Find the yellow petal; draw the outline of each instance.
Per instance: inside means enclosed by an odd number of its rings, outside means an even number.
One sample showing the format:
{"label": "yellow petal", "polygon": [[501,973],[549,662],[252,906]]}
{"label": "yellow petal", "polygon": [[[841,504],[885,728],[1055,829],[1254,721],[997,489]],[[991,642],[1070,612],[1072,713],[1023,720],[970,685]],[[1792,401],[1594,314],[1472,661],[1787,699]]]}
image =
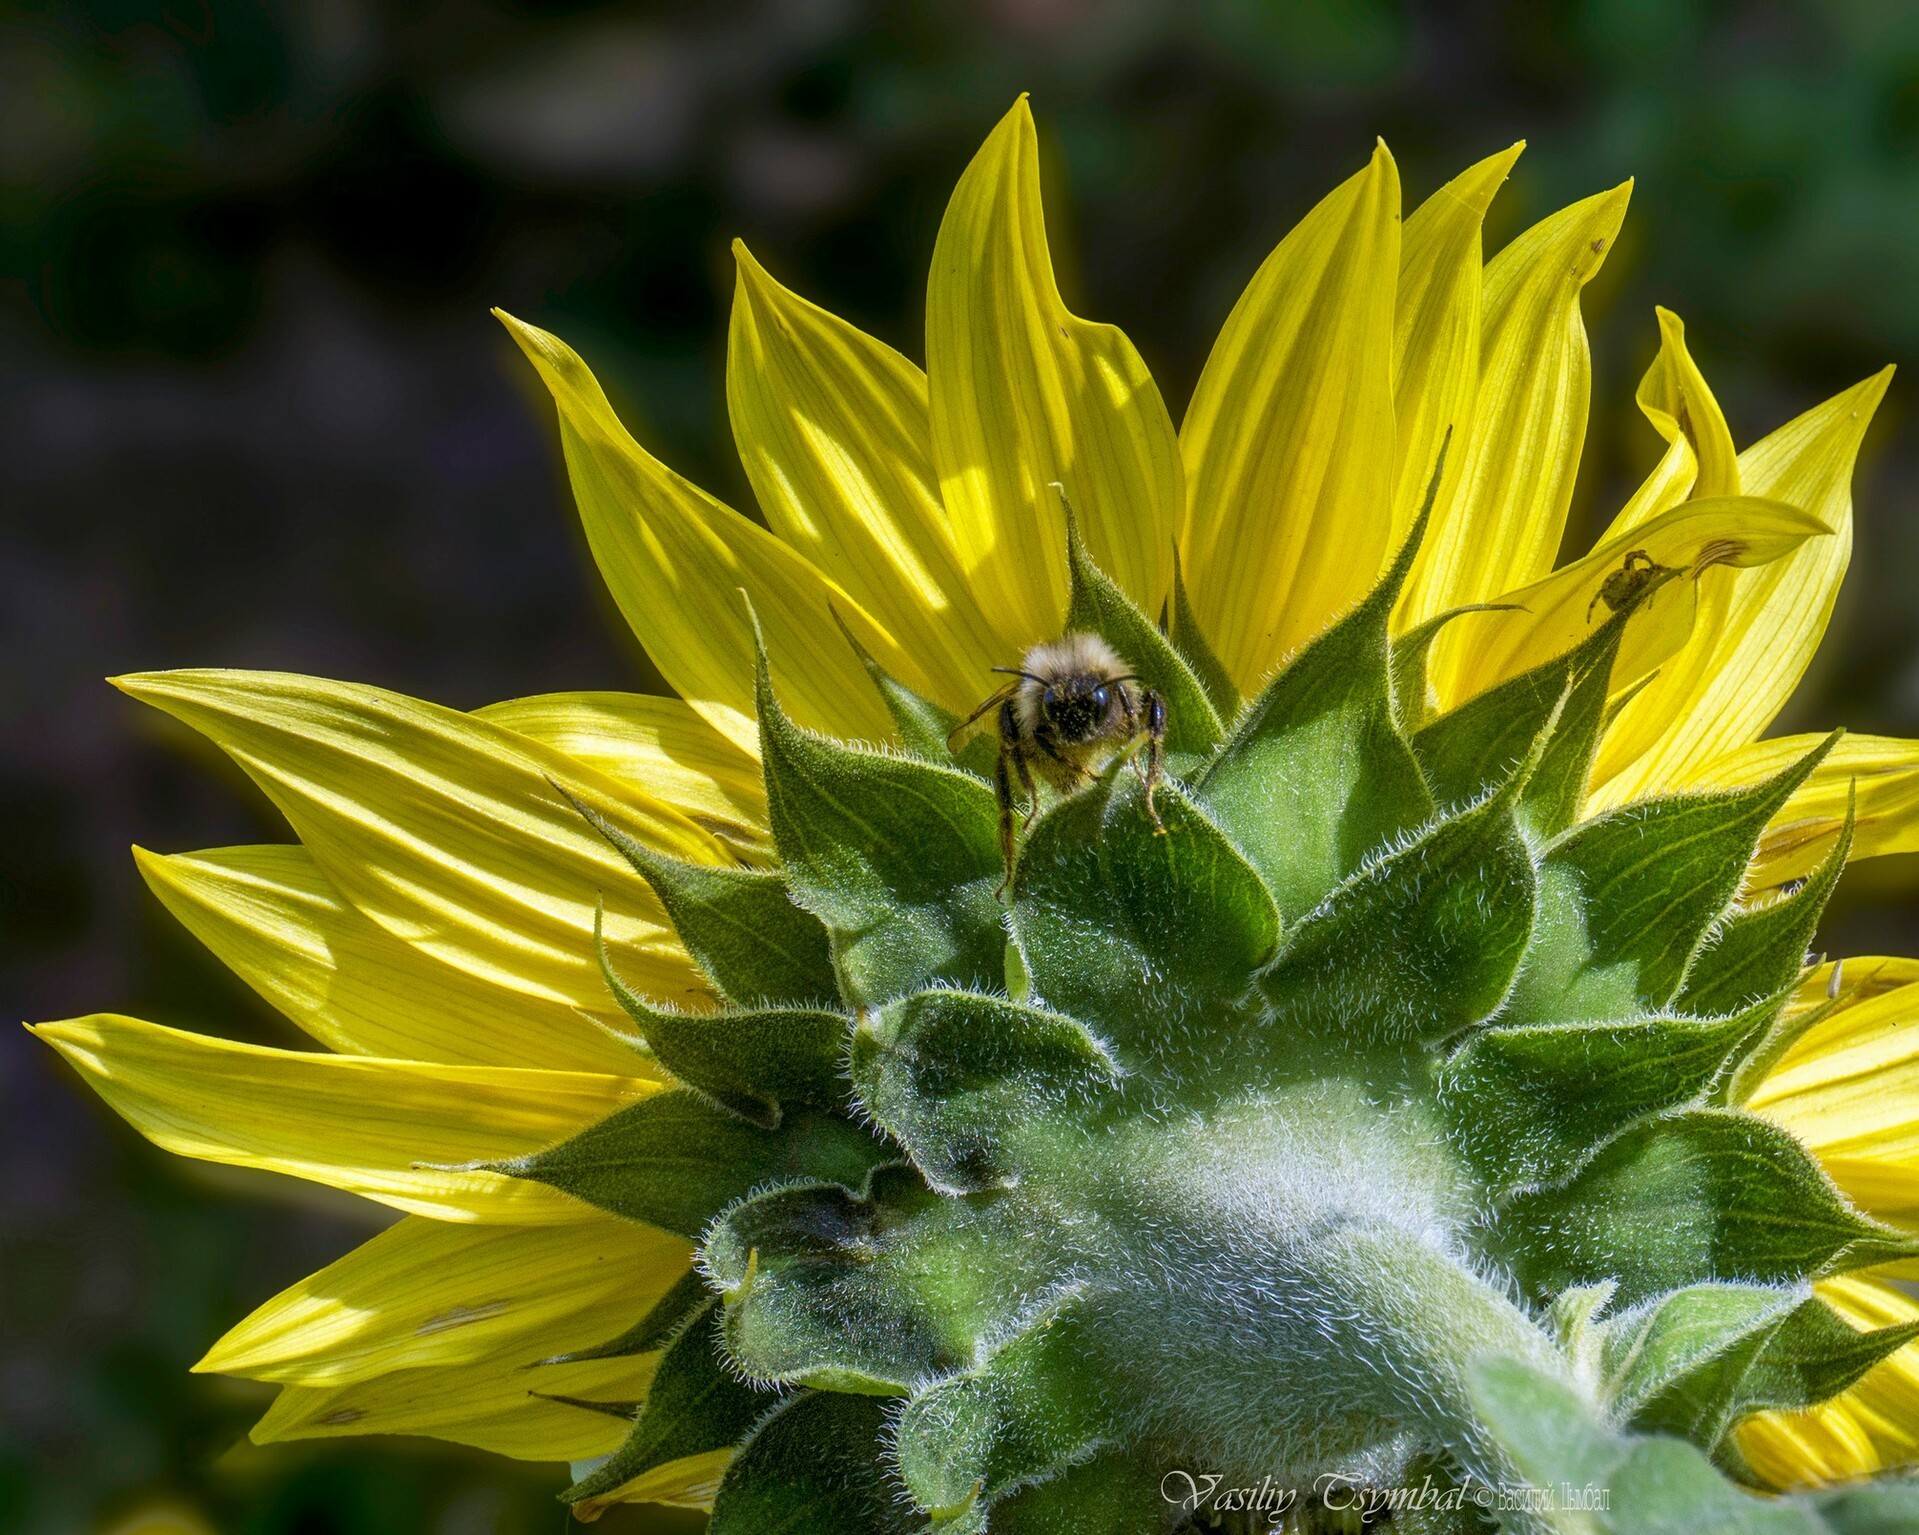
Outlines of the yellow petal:
{"label": "yellow petal", "polygon": [[[1608,577],[1621,570],[1629,553],[1642,553],[1659,565],[1696,575],[1716,565],[1748,566],[1774,560],[1827,531],[1817,521],[1792,507],[1747,496],[1688,502],[1529,586],[1498,594],[1498,603],[1514,605],[1511,610],[1468,613],[1449,624],[1441,636],[1456,636],[1460,654],[1470,661],[1441,699],[1449,706],[1574,648],[1591,634],[1606,610],[1599,594]],[[1636,680],[1678,650],[1692,630],[1694,580],[1683,577],[1667,583],[1642,602],[1627,630],[1613,676],[1616,688]]]}
{"label": "yellow petal", "polygon": [[[1653,684],[1621,711],[1595,769],[1602,803],[1615,803],[1657,787],[1683,785],[1705,764],[1752,739],[1771,722],[1796,687],[1823,635],[1848,562],[1852,540],[1850,479],[1859,444],[1891,377],[1888,369],[1792,422],[1743,454],[1733,477],[1749,492],[1801,507],[1833,530],[1833,536],[1809,542],[1780,561],[1737,573],[1718,572],[1702,583],[1702,610],[1694,639]],[[1715,590],[1712,612],[1706,611],[1708,584]]]}
{"label": "yellow petal", "polygon": [[1395,165],[1382,142],[1366,168],[1328,195],[1266,258],[1229,316],[1209,356],[1182,428],[1180,444],[1190,481],[1181,544],[1182,570],[1200,626],[1243,693],[1252,695],[1273,668],[1372,587],[1391,539],[1395,444],[1391,374],[1399,261],[1399,183]]}
{"label": "yellow petal", "polygon": [[1733,1431],[1736,1446],[1763,1484],[1784,1491],[1819,1487],[1871,1475],[1880,1469],[1877,1451],[1854,1414],[1841,1402],[1827,1403],[1798,1413],[1762,1412],[1742,1422]]}
{"label": "yellow petal", "polygon": [[653,1469],[598,1498],[584,1500],[574,1508],[576,1517],[587,1523],[597,1518],[605,1509],[619,1503],[655,1503],[698,1508],[710,1508],[734,1451],[729,1448],[671,1462]]}
{"label": "yellow petal", "polygon": [[1820,1025],[1760,1085],[1746,1107],[1788,1129],[1812,1150],[1832,1177],[1856,1204],[1882,1218],[1910,1224],[1919,1218],[1919,987],[1901,987],[1847,1007]]}
{"label": "yellow petal", "polygon": [[652,1354],[525,1371],[517,1360],[497,1359],[469,1365],[404,1370],[340,1387],[286,1386],[251,1434],[255,1443],[374,1434],[420,1434],[524,1460],[575,1461],[609,1453],[623,1441],[632,1426],[621,1418],[537,1396],[536,1392],[602,1402],[643,1400],[660,1356]]}
{"label": "yellow petal", "polygon": [[395,1370],[465,1364],[508,1353],[521,1365],[608,1342],[633,1326],[688,1268],[691,1251],[685,1242],[642,1225],[592,1216],[575,1224],[541,1227],[456,1225],[412,1216],[263,1304],[226,1334],[193,1369],[197,1371],[318,1387],[350,1384]]}
{"label": "yellow petal", "polygon": [[114,1015],[101,1014],[32,1028],[68,1059],[110,1106],[156,1145],[180,1155],[303,1177],[440,1220],[543,1224],[591,1219],[591,1209],[544,1185],[482,1171],[445,1171],[442,1166],[524,1155],[557,1143],[655,1089],[640,1079],[586,1073],[430,1064],[270,1049],[201,1036]]}
{"label": "yellow petal", "polygon": [[732,862],[732,854],[678,812],[538,742],[467,715],[368,687],[270,673],[182,671],[118,679],[123,690],[176,716],[224,748],[279,807],[339,894],[388,933],[479,980],[549,1005],[605,1013],[609,1001],[591,939],[596,901],[605,896],[609,948],[631,983],[655,994],[696,997],[701,983],[648,887],[554,786],[564,783],[649,847],[704,862]]}
{"label": "yellow petal", "polygon": [[[1476,164],[1435,192],[1404,222],[1394,337],[1393,395],[1397,437],[1397,473],[1393,495],[1395,536],[1409,527],[1421,507],[1440,448],[1452,430],[1458,445],[1448,453],[1447,471],[1435,502],[1436,516],[1446,522],[1464,462],[1463,448],[1471,421],[1480,368],[1482,276],[1482,224],[1485,213],[1525,145],[1521,142]],[[1414,599],[1424,579],[1418,562],[1407,585]]]}
{"label": "yellow petal", "polygon": [[1174,430],[1156,386],[1133,346],[1116,327],[1080,320],[1065,308],[1054,281],[1041,208],[1036,133],[1023,96],[999,123],[963,174],[948,205],[935,246],[927,300],[927,348],[934,463],[956,546],[977,598],[989,608],[1010,660],[1021,647],[1058,634],[1068,602],[1063,517],[1052,481],[1065,485],[1093,557],[1148,613],[1156,613],[1169,588],[1184,485]]}
{"label": "yellow petal", "polygon": [[[1762,838],[1748,883],[1753,890],[1767,889],[1808,874],[1823,860],[1840,830],[1855,788],[1857,795],[1852,859],[1919,851],[1919,742],[1867,735],[1847,735],[1834,748],[1774,817]],[[1688,788],[1738,787],[1773,776],[1824,738],[1819,734],[1805,734],[1757,742],[1713,759],[1688,777]]]}
{"label": "yellow petal", "polygon": [[772,530],[861,603],[923,666],[936,700],[957,711],[970,709],[1004,650],[970,590],[932,469],[927,384],[922,372],[900,354],[776,283],[736,240],[738,274],[728,346],[727,396],[736,444],[758,501]]}
{"label": "yellow petal", "polygon": [[931,687],[921,668],[860,605],[794,550],[658,462],[627,433],[585,363],[557,337],[500,313],[502,319],[555,397],[564,452],[589,546],[616,602],[644,648],[670,684],[716,728],[747,750],[756,750],[753,632],[741,591],[748,593],[763,630],[783,704],[802,724],[843,736],[885,741],[891,737],[891,722],[861,663],[835,622],[835,613],[890,672],[923,692]]}
{"label": "yellow petal", "polygon": [[[331,1049],[345,1053],[445,1063],[525,1066],[650,1075],[639,1058],[573,1005],[532,998],[441,962],[381,928],[343,901],[303,847],[271,845],[162,856],[134,849],[140,872],[167,909],[223,962],[294,1023]],[[610,1024],[621,1018],[610,997],[599,1012]]]}
{"label": "yellow petal", "polygon": [[477,717],[527,736],[672,807],[726,843],[764,843],[769,834],[762,770],[757,758],[723,735],[681,699],[617,692],[553,693],[502,702],[475,711]]}
{"label": "yellow petal", "polygon": [[[1630,182],[1556,212],[1515,239],[1485,268],[1481,363],[1472,427],[1452,450],[1461,456],[1460,475],[1446,514],[1430,531],[1422,555],[1424,573],[1415,602],[1403,611],[1410,624],[1457,606],[1504,599],[1501,594],[1537,581],[1550,570],[1560,542],[1585,435],[1590,389],[1590,356],[1580,308],[1580,291],[1604,263],[1625,215]],[[1442,634],[1430,660],[1434,684],[1442,698],[1457,693],[1474,652],[1453,628]]]}

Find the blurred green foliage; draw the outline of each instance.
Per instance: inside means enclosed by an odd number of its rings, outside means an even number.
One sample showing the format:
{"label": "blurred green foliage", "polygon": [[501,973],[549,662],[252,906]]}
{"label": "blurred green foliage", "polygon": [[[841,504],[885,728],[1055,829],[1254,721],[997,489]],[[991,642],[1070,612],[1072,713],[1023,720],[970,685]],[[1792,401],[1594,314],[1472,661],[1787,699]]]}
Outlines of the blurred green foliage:
{"label": "blurred green foliage", "polygon": [[[645,683],[577,562],[542,412],[494,336],[483,305],[499,302],[581,344],[665,457],[746,506],[719,390],[732,235],[742,235],[779,276],[915,354],[925,265],[946,193],[970,151],[1019,90],[1033,91],[1056,187],[1048,214],[1072,301],[1132,332],[1178,409],[1237,287],[1280,233],[1384,133],[1415,200],[1470,160],[1523,136],[1532,143],[1490,226],[1493,245],[1556,205],[1637,174],[1628,235],[1588,297],[1598,379],[1575,544],[1654,448],[1629,395],[1654,346],[1653,302],[1678,308],[1743,440],[1885,363],[1919,352],[1919,9],[1901,0],[1465,0],[1442,6],[1367,0],[699,0],[620,6],[577,0],[8,0],[0,10],[0,624],[9,753],[0,768],[0,988],[19,1017],[112,1007],[280,1044],[295,1038],[146,904],[123,852],[135,837],[166,849],[284,835],[250,791],[106,700],[102,672],[177,663],[285,664],[352,675],[464,704],[548,688]],[[174,1508],[237,1535],[561,1530],[557,1476],[419,1443],[246,1448],[259,1393],[185,1372],[224,1325],[364,1232],[334,1206],[266,1201],[174,1165],[110,1122],[39,1055],[12,1039],[0,1051],[0,1533],[104,1531],[143,1508]],[[1800,716],[1910,734],[1919,724],[1919,529],[1896,397],[1862,501],[1861,547],[1837,645]],[[1840,939],[1909,948],[1910,907],[1875,920],[1840,912]],[[686,1528],[634,1510],[604,1527]]]}

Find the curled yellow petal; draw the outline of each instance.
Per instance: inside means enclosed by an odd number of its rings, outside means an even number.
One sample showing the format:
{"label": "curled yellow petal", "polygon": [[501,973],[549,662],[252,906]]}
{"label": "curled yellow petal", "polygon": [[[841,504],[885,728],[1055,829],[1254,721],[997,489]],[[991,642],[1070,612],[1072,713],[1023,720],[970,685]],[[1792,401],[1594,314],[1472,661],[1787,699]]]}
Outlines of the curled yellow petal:
{"label": "curled yellow petal", "polygon": [[609,1000],[591,943],[596,903],[605,896],[609,950],[632,983],[667,996],[692,996],[702,984],[648,887],[555,786],[563,784],[644,844],[696,862],[731,863],[732,853],[679,812],[529,738],[458,712],[368,687],[272,673],[181,671],[118,679],[121,689],[177,717],[229,753],[286,816],[326,878],[347,902],[397,939],[489,985],[556,1007],[606,1013]]}
{"label": "curled yellow petal", "polygon": [[1508,610],[1466,613],[1447,626],[1441,639],[1451,636],[1470,665],[1457,673],[1451,691],[1440,690],[1441,700],[1449,706],[1568,651],[1588,637],[1607,609],[1603,590],[1609,578],[1625,570],[1629,556],[1680,573],[1641,602],[1627,628],[1613,675],[1616,688],[1643,676],[1683,646],[1692,626],[1694,577],[1718,565],[1744,567],[1774,560],[1827,531],[1816,519],[1790,506],[1749,497],[1729,497],[1686,503],[1621,536],[1537,582],[1496,596]]}
{"label": "curled yellow petal", "polygon": [[194,1370],[316,1387],[345,1385],[396,1370],[466,1364],[510,1352],[518,1364],[601,1345],[633,1326],[687,1269],[691,1254],[686,1242],[634,1223],[594,1215],[573,1224],[538,1227],[456,1224],[410,1216],[266,1302],[222,1337]]}
{"label": "curled yellow petal", "polygon": [[500,702],[474,711],[477,717],[540,742],[629,787],[666,804],[725,843],[763,843],[769,838],[763,775],[757,758],[720,732],[681,699],[619,692],[575,692],[548,694]]}
{"label": "curled yellow petal", "polygon": [[[271,844],[159,857],[136,847],[135,858],[150,888],[175,917],[267,1001],[322,1044],[345,1053],[446,1063],[525,1066],[648,1075],[641,1060],[574,1005],[530,996],[442,962],[375,924],[341,898],[303,847]],[[609,996],[598,1011],[609,1024],[621,1017]]]}
{"label": "curled yellow petal", "polygon": [[[1484,215],[1525,145],[1518,143],[1475,164],[1434,193],[1406,220],[1402,238],[1394,339],[1393,397],[1397,437],[1397,468],[1393,495],[1395,535],[1405,531],[1419,512],[1441,449],[1450,431],[1463,448],[1472,418],[1480,371],[1482,278],[1482,227]],[[1449,451],[1446,472],[1434,503],[1439,521],[1447,520],[1465,458],[1463,451]],[[1407,588],[1416,594],[1423,581],[1417,562]]]}
{"label": "curled yellow petal", "polygon": [[891,722],[856,653],[841,634],[835,614],[894,675],[923,690],[930,686],[921,668],[857,602],[797,552],[658,462],[627,433],[586,364],[558,338],[501,313],[501,318],[554,395],[564,452],[587,540],[609,589],[639,641],[670,684],[720,731],[748,750],[756,749],[753,631],[741,590],[752,599],[785,705],[805,725],[844,736],[880,740],[891,737]]}
{"label": "curled yellow petal", "polygon": [[710,1508],[735,1450],[724,1449],[689,1457],[656,1467],[598,1498],[583,1500],[574,1510],[576,1517],[587,1522],[597,1519],[604,1510],[618,1503],[654,1503],[697,1508]]}
{"label": "curled yellow petal", "polygon": [[[1462,461],[1450,502],[1427,536],[1417,587],[1401,610],[1408,625],[1461,605],[1497,600],[1544,577],[1557,553],[1583,447],[1590,393],[1590,358],[1579,293],[1602,265],[1617,235],[1630,194],[1629,183],[1556,212],[1516,238],[1487,266],[1484,277],[1481,366],[1471,426],[1453,446]],[[1477,653],[1455,629],[1441,634],[1429,663],[1434,684],[1442,698],[1459,693],[1467,673],[1476,671]]]}
{"label": "curled yellow petal", "polygon": [[549,1147],[654,1090],[654,1085],[634,1078],[572,1072],[432,1064],[270,1049],[206,1037],[115,1015],[101,1014],[32,1028],[63,1055],[113,1109],[156,1145],[180,1155],[305,1178],[440,1220],[543,1224],[591,1219],[589,1208],[541,1184],[482,1171],[446,1171],[452,1165],[509,1158]]}
{"label": "curled yellow petal", "polygon": [[1367,166],[1324,199],[1267,257],[1236,304],[1209,355],[1182,427],[1180,445],[1190,483],[1180,543],[1182,570],[1202,631],[1243,694],[1255,694],[1268,672],[1372,587],[1391,539],[1395,446],[1391,373],[1400,254],[1399,185],[1396,166],[1382,143]]}
{"label": "curled yellow petal", "polygon": [[1092,557],[1144,610],[1155,614],[1169,588],[1184,487],[1176,437],[1156,384],[1129,340],[1115,327],[1081,320],[1065,309],[1054,279],[1041,206],[1036,132],[1023,96],[1000,122],[962,176],[948,205],[935,246],[927,300],[927,350],[934,462],[955,545],[977,598],[990,613],[1011,661],[1025,645],[1057,636],[1067,604],[1064,523],[1055,482],[1071,497]]}
{"label": "curled yellow petal", "polygon": [[759,504],[772,531],[855,597],[922,665],[934,698],[957,712],[970,708],[1003,650],[966,579],[932,465],[927,384],[921,371],[897,352],[776,283],[736,240],[738,273],[728,345],[727,396],[736,444]]}
{"label": "curled yellow petal", "polygon": [[[1762,837],[1747,884],[1761,891],[1809,874],[1827,855],[1857,792],[1852,859],[1919,850],[1919,742],[1868,735],[1846,735],[1775,815]],[[1824,737],[1820,734],[1804,734],[1757,742],[1712,760],[1687,777],[1688,788],[1736,787],[1758,782],[1777,773]]]}
{"label": "curled yellow petal", "polygon": [[597,1403],[643,1400],[660,1356],[650,1355],[524,1370],[517,1360],[495,1359],[467,1365],[403,1370],[339,1387],[285,1386],[250,1435],[256,1443],[375,1434],[419,1435],[472,1446],[520,1460],[577,1461],[611,1452],[626,1438],[629,1421],[548,1397],[565,1396]]}
{"label": "curled yellow petal", "polygon": [[1748,492],[1802,507],[1833,532],[1764,567],[1715,575],[1702,582],[1702,609],[1694,638],[1659,678],[1621,712],[1595,768],[1600,804],[1616,803],[1656,788],[1685,784],[1703,765],[1750,740],[1769,724],[1795,689],[1826,629],[1849,558],[1852,541],[1851,476],[1859,445],[1892,376],[1889,368],[1790,423],[1741,455],[1732,479]]}

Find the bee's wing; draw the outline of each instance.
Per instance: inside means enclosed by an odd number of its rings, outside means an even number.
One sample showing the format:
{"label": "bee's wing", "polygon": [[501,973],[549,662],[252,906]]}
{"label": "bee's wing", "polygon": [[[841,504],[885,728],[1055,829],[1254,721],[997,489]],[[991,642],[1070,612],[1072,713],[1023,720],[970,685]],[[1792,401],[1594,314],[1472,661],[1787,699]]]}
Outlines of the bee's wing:
{"label": "bee's wing", "polygon": [[985,722],[1013,695],[1019,684],[1014,682],[999,689],[982,702],[973,712],[952,729],[946,741],[949,753],[957,754],[965,744],[987,727]]}

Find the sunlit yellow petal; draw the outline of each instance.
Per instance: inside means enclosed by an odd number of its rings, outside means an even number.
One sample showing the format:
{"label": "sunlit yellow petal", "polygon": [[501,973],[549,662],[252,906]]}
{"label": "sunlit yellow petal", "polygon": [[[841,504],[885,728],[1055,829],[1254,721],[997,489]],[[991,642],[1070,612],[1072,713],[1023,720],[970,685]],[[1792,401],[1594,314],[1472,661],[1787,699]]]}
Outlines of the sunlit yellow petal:
{"label": "sunlit yellow petal", "polygon": [[757,759],[715,728],[682,699],[617,692],[551,693],[501,702],[475,711],[478,717],[536,740],[674,808],[727,844],[764,842],[768,836],[763,774]]}
{"label": "sunlit yellow petal", "polygon": [[1755,737],[1778,713],[1804,673],[1829,620],[1852,546],[1850,479],[1859,444],[1890,379],[1890,368],[1785,426],[1740,456],[1734,479],[1748,491],[1802,507],[1834,532],[1763,568],[1711,575],[1701,582],[1702,610],[1694,638],[1659,678],[1623,710],[1595,767],[1595,780],[1605,785],[1597,803],[1608,804],[1665,786],[1687,783],[1705,764]]}
{"label": "sunlit yellow petal", "polygon": [[735,1452],[729,1448],[679,1460],[655,1468],[598,1498],[586,1500],[575,1506],[575,1516],[587,1522],[597,1518],[605,1509],[619,1503],[655,1503],[708,1509],[713,1503],[721,1479]]}
{"label": "sunlit yellow petal", "polygon": [[[441,962],[378,926],[340,898],[303,847],[271,844],[161,857],[135,848],[136,861],[149,886],[175,917],[265,999],[318,1041],[346,1053],[446,1063],[517,1065],[644,1075],[643,1062],[571,1004],[530,997]],[[610,1023],[619,1015],[609,996],[600,1011]]]}
{"label": "sunlit yellow petal", "polygon": [[340,1386],[398,1369],[460,1365],[513,1350],[521,1363],[596,1346],[624,1333],[687,1270],[691,1250],[682,1240],[631,1222],[593,1216],[574,1224],[539,1227],[456,1224],[410,1216],[262,1305],[223,1337],[194,1368],[198,1371],[314,1386]]}
{"label": "sunlit yellow petal", "polygon": [[718,729],[749,751],[755,749],[753,633],[741,589],[753,600],[785,706],[804,724],[845,736],[882,740],[891,736],[891,723],[857,656],[835,622],[835,613],[890,672],[922,690],[930,686],[920,667],[859,604],[794,550],[661,464],[627,433],[585,363],[558,338],[503,314],[499,315],[553,393],[576,501],[594,558],[627,622],[667,681]]}
{"label": "sunlit yellow petal", "polygon": [[958,182],[940,227],[928,288],[927,341],[934,463],[955,542],[978,599],[992,615],[1002,639],[1016,648],[1057,635],[1067,604],[1063,519],[1053,481],[1065,485],[1094,558],[1146,611],[1156,613],[1168,589],[1184,489],[1176,438],[1158,389],[1133,346],[1117,328],[1077,319],[1060,300],[1048,251],[1040,196],[1036,132],[1023,97],[997,126]]}
{"label": "sunlit yellow petal", "polygon": [[286,1386],[250,1435],[256,1443],[383,1433],[420,1435],[473,1446],[521,1460],[575,1461],[609,1453],[625,1439],[631,1424],[619,1418],[534,1394],[569,1396],[600,1403],[643,1399],[660,1356],[650,1355],[528,1370],[512,1357],[459,1366],[404,1370],[340,1387]]}
{"label": "sunlit yellow petal", "polygon": [[1190,484],[1180,545],[1183,573],[1201,627],[1242,692],[1253,694],[1271,669],[1373,586],[1391,537],[1395,447],[1391,374],[1400,243],[1398,175],[1383,143],[1365,168],[1324,199],[1267,257],[1228,317],[1198,382],[1179,440]]}
{"label": "sunlit yellow petal", "polygon": [[1786,1491],[1848,1481],[1880,1470],[1878,1456],[1868,1435],[1842,1400],[1794,1413],[1764,1412],[1744,1421],[1733,1430],[1736,1446],[1763,1484]]}
{"label": "sunlit yellow petal", "polygon": [[458,712],[368,687],[271,673],[182,671],[118,679],[123,690],[181,719],[225,749],[285,814],[329,881],[349,903],[395,937],[484,982],[556,1006],[606,1012],[608,994],[590,943],[596,902],[605,896],[608,942],[625,976],[657,995],[688,995],[700,983],[649,888],[554,786],[564,783],[645,844],[703,862],[733,862],[733,854],[683,815],[534,740]]}
{"label": "sunlit yellow petal", "polygon": [[[1468,436],[1479,379],[1482,282],[1482,224],[1487,209],[1524,147],[1522,142],[1477,163],[1434,193],[1405,221],[1396,307],[1393,379],[1397,442],[1394,533],[1404,533],[1417,514],[1449,430],[1462,446]],[[1435,517],[1442,524],[1450,520],[1452,496],[1464,465],[1464,452],[1449,451],[1447,471],[1435,502]],[[1423,565],[1417,561],[1406,590],[1413,606],[1424,583]]]}
{"label": "sunlit yellow petal", "polygon": [[[1481,366],[1472,426],[1455,448],[1463,460],[1446,519],[1431,530],[1423,556],[1425,571],[1416,602],[1403,611],[1409,624],[1468,603],[1504,600],[1503,593],[1535,583],[1551,569],[1560,541],[1583,447],[1590,392],[1590,359],[1579,294],[1609,254],[1631,194],[1630,182],[1556,212],[1515,239],[1485,268]],[[1431,659],[1432,678],[1441,698],[1455,695],[1478,658],[1470,642],[1455,629],[1442,634]]]}
{"label": "sunlit yellow petal", "polygon": [[448,1171],[420,1164],[460,1164],[522,1155],[550,1146],[655,1089],[639,1079],[585,1073],[433,1064],[269,1049],[201,1036],[114,1015],[100,1015],[32,1027],[67,1058],[111,1107],[154,1143],[176,1154],[308,1178],[415,1213],[446,1220],[541,1224],[592,1219],[588,1207],[536,1182],[479,1171]]}
{"label": "sunlit yellow petal", "polygon": [[1746,1106],[1784,1126],[1806,1144],[1853,1202],[1883,1218],[1909,1223],[1919,1219],[1919,988],[1900,987],[1846,1008],[1816,1028],[1760,1085]]}
{"label": "sunlit yellow petal", "polygon": [[958,711],[970,708],[1004,649],[982,613],[962,567],[932,465],[927,384],[922,372],[900,354],[776,283],[738,241],[734,243],[738,272],[728,349],[727,398],[739,454],[770,528],[861,603],[922,664],[935,699]]}
{"label": "sunlit yellow petal", "polygon": [[[1853,793],[1857,793],[1853,859],[1919,850],[1919,742],[1867,735],[1846,735],[1769,823],[1755,858],[1749,885],[1757,891],[1809,874],[1826,855],[1843,824]],[[1740,787],[1769,778],[1812,748],[1824,735],[1810,733],[1757,742],[1710,761],[1689,777],[1689,788]]]}
{"label": "sunlit yellow petal", "polygon": [[1607,611],[1599,592],[1608,577],[1622,568],[1628,553],[1642,553],[1658,565],[1688,573],[1667,583],[1642,602],[1627,629],[1613,676],[1618,687],[1640,677],[1678,650],[1691,631],[1694,610],[1692,575],[1717,565],[1748,566],[1775,560],[1826,531],[1815,519],[1789,506],[1744,496],[1686,503],[1529,586],[1497,595],[1511,610],[1465,613],[1441,633],[1457,640],[1460,654],[1470,660],[1451,690],[1438,690],[1448,706],[1568,651],[1588,637]]}

